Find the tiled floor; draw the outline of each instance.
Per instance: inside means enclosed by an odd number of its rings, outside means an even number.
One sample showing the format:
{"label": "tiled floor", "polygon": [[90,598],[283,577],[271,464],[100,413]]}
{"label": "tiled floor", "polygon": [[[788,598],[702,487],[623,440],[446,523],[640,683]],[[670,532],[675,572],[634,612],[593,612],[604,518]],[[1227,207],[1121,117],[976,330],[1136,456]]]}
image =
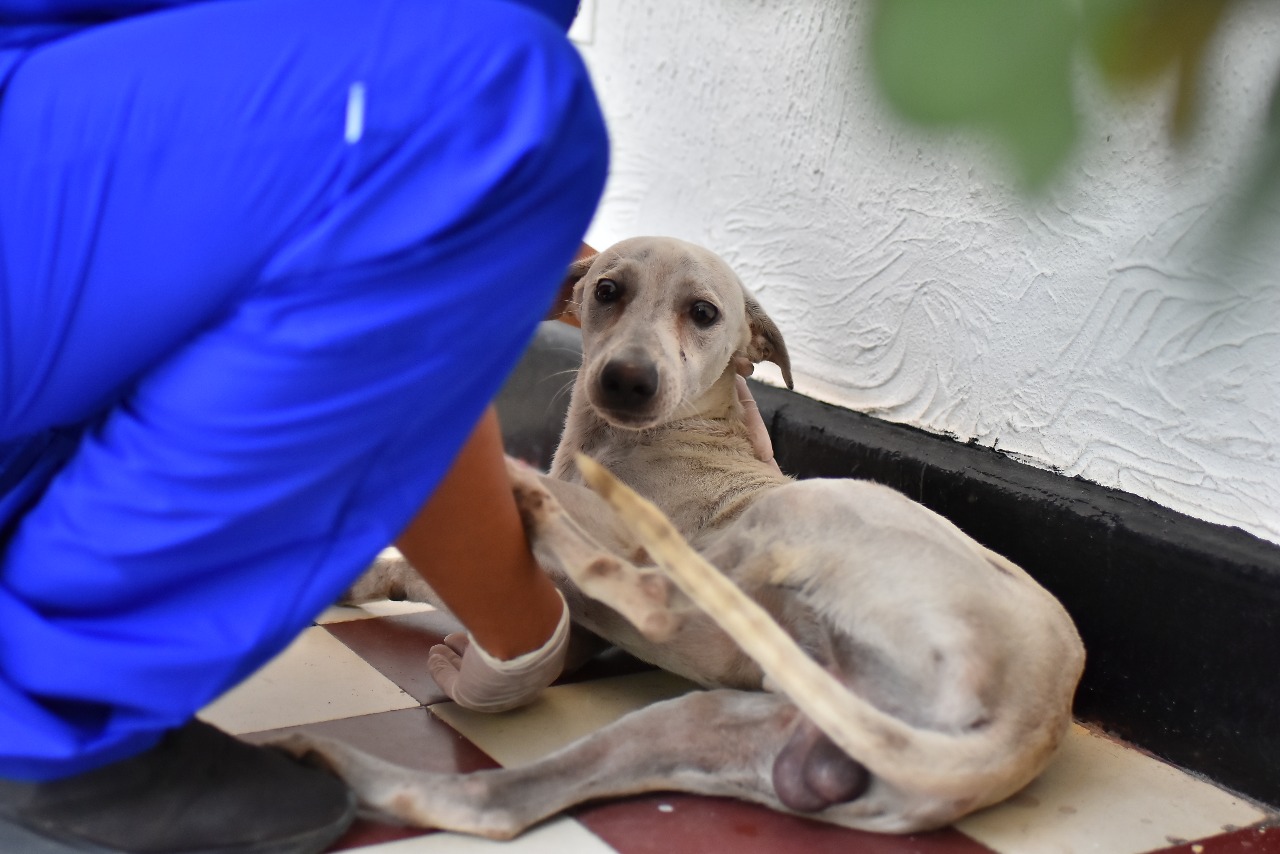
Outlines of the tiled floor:
{"label": "tiled floor", "polygon": [[[1001,854],[1134,854],[1156,850],[1195,854],[1280,854],[1280,826],[1267,827],[1277,816],[1105,737],[1076,726],[1054,762],[1041,778],[1009,802],[964,820],[955,829],[909,837],[888,837],[855,832],[729,800],[676,794],[649,795],[581,808],[505,844],[359,821],[333,850],[359,849],[375,854],[411,854],[506,851],[515,854],[690,854],[713,851],[740,854],[863,852],[870,854],[939,854],[943,852],[997,852]],[[390,602],[330,610],[273,663],[201,713],[208,721],[258,742],[298,728],[340,738],[400,764],[437,771],[463,771],[529,762],[635,708],[691,689],[690,683],[619,656],[595,663],[568,682],[551,687],[535,705],[500,716],[477,715],[445,702],[424,668],[426,650],[456,626],[449,616],[422,606]]]}

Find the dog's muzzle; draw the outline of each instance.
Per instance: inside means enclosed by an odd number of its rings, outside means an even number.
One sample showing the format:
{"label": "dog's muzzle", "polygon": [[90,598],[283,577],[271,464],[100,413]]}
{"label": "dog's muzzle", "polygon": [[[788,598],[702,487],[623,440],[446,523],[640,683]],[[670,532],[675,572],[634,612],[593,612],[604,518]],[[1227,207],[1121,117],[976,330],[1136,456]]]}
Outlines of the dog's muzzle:
{"label": "dog's muzzle", "polygon": [[648,414],[659,390],[660,380],[657,368],[652,362],[618,358],[606,363],[600,373],[598,383],[598,406],[623,421],[642,419]]}

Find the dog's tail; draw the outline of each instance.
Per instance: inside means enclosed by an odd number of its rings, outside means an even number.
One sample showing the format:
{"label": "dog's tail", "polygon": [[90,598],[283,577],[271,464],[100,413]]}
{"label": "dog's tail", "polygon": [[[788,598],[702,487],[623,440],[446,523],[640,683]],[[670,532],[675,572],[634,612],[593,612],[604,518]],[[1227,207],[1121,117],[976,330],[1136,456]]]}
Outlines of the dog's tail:
{"label": "dog's tail", "polygon": [[[1011,761],[1007,751],[993,748],[993,731],[955,734],[914,727],[882,711],[848,690],[806,654],[766,611],[696,552],[657,507],[628,488],[598,463],[581,454],[576,462],[586,482],[616,510],[619,516],[678,587],[698,605],[744,650],[797,706],[844,751],[887,784],[909,791],[973,803],[971,809],[998,801],[1025,785],[1026,762]],[[1044,746],[1047,757],[1057,739]]]}

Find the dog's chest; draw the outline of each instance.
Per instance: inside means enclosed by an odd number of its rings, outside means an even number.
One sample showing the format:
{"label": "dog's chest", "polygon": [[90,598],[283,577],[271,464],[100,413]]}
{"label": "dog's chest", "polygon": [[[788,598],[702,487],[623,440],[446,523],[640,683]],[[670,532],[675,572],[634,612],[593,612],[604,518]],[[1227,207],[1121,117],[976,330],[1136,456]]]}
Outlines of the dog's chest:
{"label": "dog's chest", "polygon": [[696,545],[702,535],[718,528],[734,515],[746,499],[763,486],[749,472],[733,466],[726,466],[723,454],[698,453],[698,449],[679,448],[676,454],[669,444],[637,444],[628,446],[609,446],[601,448],[593,456],[630,487],[656,505],[675,525],[681,534]]}

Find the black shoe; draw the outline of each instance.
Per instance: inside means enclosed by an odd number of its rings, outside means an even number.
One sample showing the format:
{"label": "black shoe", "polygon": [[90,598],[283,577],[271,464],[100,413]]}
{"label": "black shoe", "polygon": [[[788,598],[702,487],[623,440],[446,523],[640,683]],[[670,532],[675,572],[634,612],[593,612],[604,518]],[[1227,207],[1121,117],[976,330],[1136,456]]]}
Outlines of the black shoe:
{"label": "black shoe", "polygon": [[247,744],[197,720],[167,734],[157,746],[138,756],[65,779],[39,783],[0,781],[0,851],[15,854],[65,854],[69,852],[155,854],[312,854],[322,851],[343,833],[355,816],[355,798],[343,782],[326,772],[301,764],[279,751]]}

